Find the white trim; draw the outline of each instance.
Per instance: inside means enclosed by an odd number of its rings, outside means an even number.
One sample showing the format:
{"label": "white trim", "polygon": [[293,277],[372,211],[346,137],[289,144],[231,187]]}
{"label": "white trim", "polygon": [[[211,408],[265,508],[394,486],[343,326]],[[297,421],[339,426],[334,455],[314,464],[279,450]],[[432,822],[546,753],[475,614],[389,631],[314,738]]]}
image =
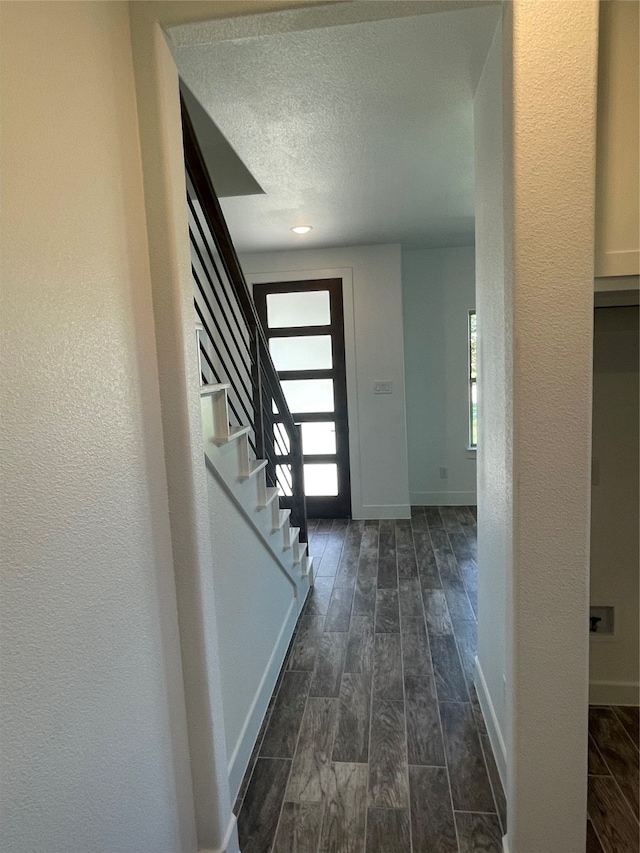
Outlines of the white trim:
{"label": "white trim", "polygon": [[433,492],[419,491],[410,493],[410,500],[412,505],[417,506],[458,506],[475,505],[477,502],[477,495],[476,491],[449,491]]}
{"label": "white trim", "polygon": [[617,276],[613,275],[596,276],[594,283],[594,289],[596,293],[614,291],[612,292],[631,290],[637,290],[640,285],[640,277],[637,273],[633,275],[621,275]]}
{"label": "white trim", "polygon": [[478,657],[475,657],[475,676],[474,680],[479,702],[487,728],[489,738],[493,751],[503,788],[507,791],[507,771],[506,748],[503,736]]}
{"label": "white trim", "polygon": [[409,504],[399,504],[397,505],[363,505],[357,514],[354,509],[351,516],[355,519],[409,519],[411,516],[411,508]]}
{"label": "white trim", "polygon": [[[239,840],[237,834],[237,820],[236,815],[232,813],[222,843],[221,853],[235,853],[236,850],[240,853],[239,848]],[[232,849],[231,845],[232,839],[234,843]]]}
{"label": "white trim", "polygon": [[234,749],[228,762],[229,784],[232,800],[236,797],[244,775],[281,668],[296,624],[298,611],[297,600],[293,598],[272,653],[267,664]]}
{"label": "white trim", "polygon": [[640,250],[634,249],[635,250],[608,251],[596,259],[595,270],[596,278],[620,277],[624,277],[636,275],[640,265]]}
{"label": "white trim", "polygon": [[596,705],[631,705],[636,706],[640,704],[640,683],[636,682],[600,681],[590,681],[589,688],[589,704]]}
{"label": "white trim", "polygon": [[503,853],[509,853],[508,837],[506,834],[504,837],[503,835],[502,843]]}
{"label": "white trim", "polygon": [[373,518],[362,514],[365,509],[362,505],[362,470],[360,454],[360,435],[357,380],[356,339],[354,301],[353,267],[339,267],[298,270],[284,270],[261,273],[244,273],[248,284],[266,284],[279,281],[303,281],[309,279],[338,278],[342,280],[345,346],[345,364],[349,429],[349,452],[352,518]]}

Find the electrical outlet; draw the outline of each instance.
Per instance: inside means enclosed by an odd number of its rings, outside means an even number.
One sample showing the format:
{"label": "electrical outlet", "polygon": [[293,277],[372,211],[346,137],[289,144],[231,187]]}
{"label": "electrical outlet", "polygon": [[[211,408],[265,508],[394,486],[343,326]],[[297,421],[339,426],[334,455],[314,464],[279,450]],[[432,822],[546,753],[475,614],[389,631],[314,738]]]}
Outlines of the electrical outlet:
{"label": "electrical outlet", "polygon": [[590,606],[590,633],[592,634],[613,636],[615,633],[615,614],[614,607],[610,606]]}
{"label": "electrical outlet", "polygon": [[392,381],[376,381],[374,384],[374,394],[392,394]]}
{"label": "electrical outlet", "polygon": [[446,467],[440,467],[439,470],[441,479],[448,479],[448,468]]}

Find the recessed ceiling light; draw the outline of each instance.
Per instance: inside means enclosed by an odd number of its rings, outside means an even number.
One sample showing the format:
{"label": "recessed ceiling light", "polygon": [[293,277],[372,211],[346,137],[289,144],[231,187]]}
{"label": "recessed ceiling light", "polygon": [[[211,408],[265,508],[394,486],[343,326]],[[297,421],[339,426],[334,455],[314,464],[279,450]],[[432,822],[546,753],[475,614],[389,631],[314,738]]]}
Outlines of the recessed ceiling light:
{"label": "recessed ceiling light", "polygon": [[292,232],[299,234],[306,234],[312,230],[312,226],[306,225],[301,225],[299,226],[295,226],[291,228]]}

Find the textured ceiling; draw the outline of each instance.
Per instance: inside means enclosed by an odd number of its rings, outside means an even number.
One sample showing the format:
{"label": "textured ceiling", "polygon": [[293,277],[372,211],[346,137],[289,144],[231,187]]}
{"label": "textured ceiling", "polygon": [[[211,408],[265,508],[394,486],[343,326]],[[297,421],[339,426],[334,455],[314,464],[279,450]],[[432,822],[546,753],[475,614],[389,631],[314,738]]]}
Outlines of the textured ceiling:
{"label": "textured ceiling", "polygon": [[[411,16],[197,44],[173,45],[181,75],[264,191],[264,195],[228,198],[222,204],[236,245],[243,251],[397,242],[417,246],[465,245],[474,242],[472,97],[500,14],[496,6],[484,6],[466,10]],[[314,225],[311,233],[302,237],[290,233],[291,226],[301,223]]]}
{"label": "textured ceiling", "polygon": [[183,98],[208,171],[219,199],[230,196],[245,196],[264,192],[200,103],[190,91],[184,82],[180,80],[180,90]]}

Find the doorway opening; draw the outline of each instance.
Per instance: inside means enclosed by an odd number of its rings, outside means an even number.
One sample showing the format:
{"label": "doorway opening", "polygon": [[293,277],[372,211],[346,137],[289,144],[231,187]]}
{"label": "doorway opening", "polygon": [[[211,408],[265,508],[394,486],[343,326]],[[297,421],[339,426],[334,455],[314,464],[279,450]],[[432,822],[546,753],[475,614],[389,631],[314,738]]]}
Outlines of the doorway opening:
{"label": "doorway opening", "polygon": [[[305,281],[279,282],[254,285],[254,299],[269,345],[270,352],[292,415],[301,428],[306,503],[308,518],[348,518],[351,514],[348,420],[342,282],[339,278]],[[279,466],[290,466],[289,450],[274,436]],[[287,481],[286,476],[277,479],[281,484]],[[276,420],[273,431],[278,431],[279,425]]]}

